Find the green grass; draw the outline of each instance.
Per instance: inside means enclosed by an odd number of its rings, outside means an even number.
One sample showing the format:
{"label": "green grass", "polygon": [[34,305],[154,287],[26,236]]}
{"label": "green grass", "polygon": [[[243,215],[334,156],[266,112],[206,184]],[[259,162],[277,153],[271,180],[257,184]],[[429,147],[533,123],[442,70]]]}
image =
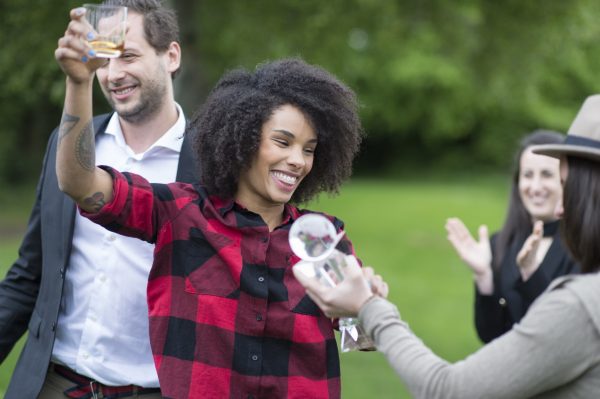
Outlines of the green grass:
{"label": "green grass", "polygon": [[[4,394],[9,382],[10,377],[15,364],[21,351],[21,349],[24,343],[24,337],[15,346],[5,361],[0,366],[0,397],[4,397]],[[15,239],[5,240],[0,238],[0,275],[4,277],[6,270],[16,257],[16,251],[19,244],[19,241]]]}
{"label": "green grass", "polygon": [[[8,268],[17,257],[17,250],[20,243],[21,237],[25,229],[27,220],[34,197],[35,187],[24,186],[22,187],[13,187],[0,190],[0,278],[3,278]],[[15,346],[7,358],[0,366],[0,397],[3,397],[15,364],[19,355],[24,342],[24,337]]]}
{"label": "green grass", "polygon": [[[419,337],[440,356],[450,361],[460,360],[481,346],[473,329],[473,288],[471,275],[455,254],[447,241],[444,226],[446,218],[453,216],[461,217],[473,231],[480,223],[487,223],[491,230],[499,227],[503,218],[507,192],[505,178],[493,177],[442,182],[438,181],[355,181],[346,186],[339,198],[324,198],[311,207],[333,214],[344,220],[349,238],[353,241],[357,253],[364,264],[373,266],[390,285],[390,300],[397,304],[403,317]],[[410,398],[398,377],[394,374],[380,353],[342,353],[342,390],[344,398],[363,398],[377,396],[383,398]]]}
{"label": "green grass", "polygon": [[[346,223],[346,230],[364,264],[373,266],[390,285],[390,300],[397,304],[403,317],[419,337],[440,356],[449,361],[459,360],[480,347],[473,326],[473,288],[471,275],[455,254],[447,241],[444,226],[447,217],[458,216],[474,231],[479,224],[486,223],[492,231],[500,226],[504,213],[507,195],[507,178],[494,176],[471,178],[453,178],[451,182],[433,179],[408,181],[404,180],[390,181],[356,180],[346,185],[339,196],[334,198],[324,197],[307,207],[336,215]],[[341,354],[342,368],[342,390],[344,398],[363,398],[376,396],[382,398],[409,398],[407,391],[379,352],[354,352]],[[0,274],[15,259],[18,239],[0,240]],[[4,392],[16,358],[17,348],[0,368],[0,393]],[[30,200],[24,211],[19,211],[24,226]],[[4,211],[0,211],[0,220],[4,220]]]}

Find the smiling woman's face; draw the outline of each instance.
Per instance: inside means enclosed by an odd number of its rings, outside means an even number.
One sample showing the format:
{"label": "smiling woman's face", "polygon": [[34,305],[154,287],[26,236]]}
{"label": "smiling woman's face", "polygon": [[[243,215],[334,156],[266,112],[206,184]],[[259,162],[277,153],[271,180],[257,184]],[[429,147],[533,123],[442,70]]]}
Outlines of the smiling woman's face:
{"label": "smiling woman's face", "polygon": [[275,110],[271,116],[262,126],[260,144],[257,152],[249,168],[241,173],[237,192],[235,196],[236,201],[251,210],[261,207],[277,205],[283,205],[291,200],[292,196],[305,176],[309,173],[312,168],[317,141],[317,136],[309,121],[299,109],[290,105],[283,105]]}
{"label": "smiling woman's face", "polygon": [[519,195],[526,209],[533,220],[551,221],[556,219],[555,212],[557,204],[562,199],[562,187],[560,182],[559,161],[558,159],[542,155],[534,154],[530,149],[526,149],[521,156],[520,161],[519,186]]}

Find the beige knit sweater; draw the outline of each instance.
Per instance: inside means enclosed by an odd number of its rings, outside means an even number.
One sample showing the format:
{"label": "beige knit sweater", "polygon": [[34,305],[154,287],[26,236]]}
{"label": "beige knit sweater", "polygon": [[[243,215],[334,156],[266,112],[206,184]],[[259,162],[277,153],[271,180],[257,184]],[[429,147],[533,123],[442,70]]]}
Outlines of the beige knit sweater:
{"label": "beige knit sweater", "polygon": [[380,298],[367,302],[360,311],[359,318],[368,334],[372,337],[379,351],[383,352],[393,368],[416,398],[434,399],[439,398],[476,399],[511,398],[600,398],[600,274],[594,274],[562,277],[554,281],[545,293],[536,300],[525,317],[508,332],[461,361],[450,364],[432,353],[401,319],[397,308],[389,302]]}

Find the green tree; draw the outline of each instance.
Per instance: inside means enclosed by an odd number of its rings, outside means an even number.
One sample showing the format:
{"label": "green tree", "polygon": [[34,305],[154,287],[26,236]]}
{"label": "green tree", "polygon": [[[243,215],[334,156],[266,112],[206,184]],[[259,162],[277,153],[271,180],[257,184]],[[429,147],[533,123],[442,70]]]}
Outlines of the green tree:
{"label": "green tree", "polygon": [[0,41],[3,45],[0,54],[0,105],[0,137],[0,181],[19,182],[32,179],[39,173],[42,157],[50,132],[60,122],[64,92],[64,76],[54,59],[54,50],[68,23],[68,11],[80,5],[80,1],[54,0],[36,0],[32,2],[25,2],[18,0],[1,0],[0,5]]}
{"label": "green tree", "polygon": [[[357,91],[362,107],[361,113],[368,136],[357,167],[362,172],[412,171],[414,166],[436,170],[460,168],[505,167],[518,138],[530,130],[543,127],[565,132],[584,98],[600,90],[600,83],[593,73],[600,60],[600,52],[595,51],[599,29],[600,3],[594,0],[530,1],[505,0],[501,1],[465,0],[450,2],[438,0],[258,0],[169,0],[179,14],[182,29],[183,73],[176,81],[177,97],[190,117],[224,71],[239,66],[253,68],[257,63],[282,57],[300,56],[333,72]],[[34,1],[34,5],[15,0],[3,0],[0,4],[0,36],[3,46],[0,56],[0,115],[2,119],[0,150],[0,180],[18,181],[36,176],[47,136],[60,119],[65,80],[53,57],[53,50],[68,21],[67,11],[81,3],[65,0]],[[98,90],[98,111],[107,109]]]}
{"label": "green tree", "polygon": [[541,127],[565,131],[583,99],[598,89],[598,83],[591,74],[599,56],[594,50],[598,28],[599,4],[592,0],[575,0],[555,2],[505,0],[500,2],[468,1],[453,2],[426,0],[332,0],[326,3],[315,0],[292,0],[276,2],[257,0],[251,2],[206,0],[193,4],[180,0],[175,5],[187,4],[183,17],[185,26],[196,26],[197,38],[193,45],[202,63],[195,69],[192,61],[188,66],[204,78],[202,88],[196,91],[199,103],[207,82],[214,82],[223,71],[239,65],[250,67],[263,60],[297,55],[332,70],[356,90],[363,105],[362,116],[370,137],[366,144],[361,167],[366,170],[388,169],[429,159],[433,167],[478,165],[495,167],[507,165],[516,140],[526,132]]}

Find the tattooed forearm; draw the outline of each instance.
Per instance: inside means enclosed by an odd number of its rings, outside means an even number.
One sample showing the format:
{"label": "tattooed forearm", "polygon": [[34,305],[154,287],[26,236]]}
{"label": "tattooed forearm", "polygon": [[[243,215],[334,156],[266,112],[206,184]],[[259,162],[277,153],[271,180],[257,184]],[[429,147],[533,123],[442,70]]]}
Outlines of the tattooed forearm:
{"label": "tattooed forearm", "polygon": [[80,118],[69,114],[63,113],[59,129],[58,136],[58,144],[60,144],[63,138],[71,132],[73,128],[78,122]]}
{"label": "tattooed forearm", "polygon": [[92,120],[80,131],[77,141],[75,150],[77,159],[79,163],[82,168],[88,171],[93,171],[95,168],[95,145],[94,140],[95,140]]}
{"label": "tattooed forearm", "polygon": [[94,212],[98,212],[103,208],[106,203],[104,196],[104,194],[100,192],[98,192],[89,197],[84,199],[83,202],[85,206],[90,207],[92,208]]}

